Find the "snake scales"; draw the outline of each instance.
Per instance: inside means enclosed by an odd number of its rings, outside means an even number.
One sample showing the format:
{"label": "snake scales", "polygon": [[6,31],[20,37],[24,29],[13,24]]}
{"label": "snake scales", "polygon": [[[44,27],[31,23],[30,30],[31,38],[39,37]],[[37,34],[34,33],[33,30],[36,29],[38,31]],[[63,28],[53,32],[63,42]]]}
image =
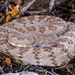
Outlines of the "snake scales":
{"label": "snake scales", "polygon": [[41,66],[60,66],[62,64],[67,62],[69,58],[75,56],[75,24],[73,23],[64,21],[64,20],[57,17],[52,16],[40,15],[36,15],[34,16],[22,17],[22,18],[14,20],[5,24],[1,26],[0,27],[0,51],[3,51],[11,54],[14,58],[22,60],[24,64],[43,65]]}

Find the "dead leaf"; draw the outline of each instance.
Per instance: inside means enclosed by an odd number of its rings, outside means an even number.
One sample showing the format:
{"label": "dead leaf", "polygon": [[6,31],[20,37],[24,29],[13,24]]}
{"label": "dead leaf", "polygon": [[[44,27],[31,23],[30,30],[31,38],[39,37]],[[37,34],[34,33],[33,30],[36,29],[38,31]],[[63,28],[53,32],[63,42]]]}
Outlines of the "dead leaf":
{"label": "dead leaf", "polygon": [[[20,17],[20,13],[19,14],[17,14],[19,12],[19,6],[17,5],[13,7],[12,7],[9,5],[9,7],[12,11],[6,13],[7,17],[6,17],[6,22],[10,21],[14,16],[17,18],[17,17]],[[17,15],[16,14],[17,14]],[[16,16],[15,15],[16,15]]]}
{"label": "dead leaf", "polygon": [[11,60],[8,58],[6,58],[4,62],[7,63],[8,67],[11,63]]}
{"label": "dead leaf", "polygon": [[21,64],[23,63],[19,60],[17,59],[16,59],[15,62]]}

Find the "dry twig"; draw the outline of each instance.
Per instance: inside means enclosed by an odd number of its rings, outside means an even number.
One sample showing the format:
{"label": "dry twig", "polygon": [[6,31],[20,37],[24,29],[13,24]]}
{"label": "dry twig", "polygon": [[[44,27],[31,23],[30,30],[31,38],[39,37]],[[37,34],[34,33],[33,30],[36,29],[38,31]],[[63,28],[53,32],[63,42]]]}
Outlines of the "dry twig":
{"label": "dry twig", "polygon": [[32,0],[30,1],[26,1],[29,3],[26,3],[25,1],[24,6],[21,10],[22,13],[23,11],[23,13],[27,11],[27,9],[37,0]]}
{"label": "dry twig", "polygon": [[55,0],[51,0],[49,4],[49,8],[51,12],[54,5]]}

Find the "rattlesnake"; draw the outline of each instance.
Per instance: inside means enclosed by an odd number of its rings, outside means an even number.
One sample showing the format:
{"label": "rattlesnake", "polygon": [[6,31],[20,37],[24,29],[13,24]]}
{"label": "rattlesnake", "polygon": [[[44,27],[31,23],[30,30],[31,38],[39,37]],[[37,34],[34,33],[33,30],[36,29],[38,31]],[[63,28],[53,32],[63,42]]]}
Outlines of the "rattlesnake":
{"label": "rattlesnake", "polygon": [[75,56],[75,24],[70,22],[67,22],[60,18],[52,16],[42,15],[36,15],[34,16],[22,17],[22,18],[14,20],[5,24],[1,26],[0,27],[0,51],[3,51],[11,54],[14,58],[19,59],[25,64],[39,65],[46,66],[59,66],[67,62],[69,58]]}

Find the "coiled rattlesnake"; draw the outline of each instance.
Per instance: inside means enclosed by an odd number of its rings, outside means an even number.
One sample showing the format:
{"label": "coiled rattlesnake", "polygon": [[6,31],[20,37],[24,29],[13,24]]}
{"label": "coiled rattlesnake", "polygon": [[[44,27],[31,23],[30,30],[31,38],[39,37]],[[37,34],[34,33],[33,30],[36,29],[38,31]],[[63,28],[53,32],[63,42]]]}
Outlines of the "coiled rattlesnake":
{"label": "coiled rattlesnake", "polygon": [[34,15],[36,16],[22,17],[21,19],[17,19],[7,23],[1,26],[0,27],[0,51],[3,51],[11,54],[14,58],[22,60],[24,64],[43,65],[41,66],[59,66],[65,62],[67,62],[69,58],[74,56],[75,54],[75,24],[70,22],[67,22],[59,18],[53,16],[39,15],[41,16],[37,15]]}

